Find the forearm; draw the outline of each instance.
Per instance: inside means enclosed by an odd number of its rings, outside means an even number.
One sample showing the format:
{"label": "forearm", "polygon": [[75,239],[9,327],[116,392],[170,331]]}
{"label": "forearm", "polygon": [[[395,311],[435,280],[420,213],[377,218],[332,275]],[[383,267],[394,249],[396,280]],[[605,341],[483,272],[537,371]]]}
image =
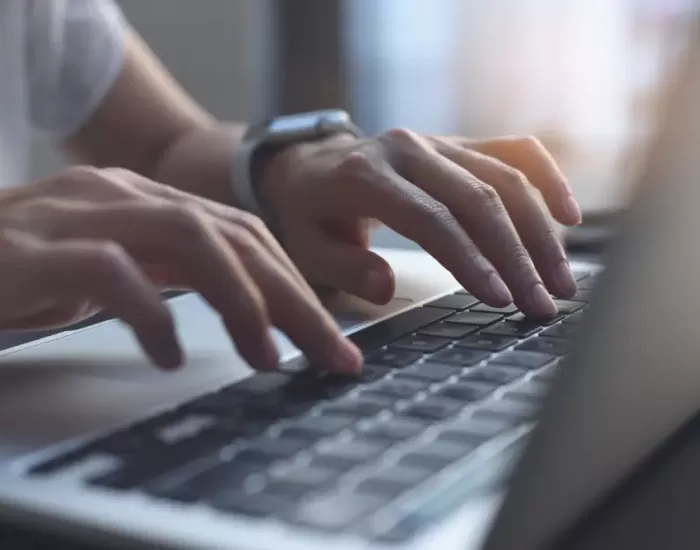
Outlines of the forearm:
{"label": "forearm", "polygon": [[245,131],[246,126],[239,123],[230,124],[201,127],[189,130],[176,137],[165,149],[157,161],[152,173],[147,175],[160,182],[203,197],[237,207],[231,185],[233,156],[235,147]]}

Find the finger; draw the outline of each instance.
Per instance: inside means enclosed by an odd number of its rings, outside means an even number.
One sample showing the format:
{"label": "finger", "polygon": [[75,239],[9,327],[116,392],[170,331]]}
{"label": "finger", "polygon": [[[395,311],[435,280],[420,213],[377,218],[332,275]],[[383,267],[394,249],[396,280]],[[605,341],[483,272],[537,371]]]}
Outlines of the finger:
{"label": "finger", "polygon": [[391,300],[395,291],[395,278],[392,269],[384,259],[360,245],[338,240],[317,231],[309,230],[304,238],[299,240],[305,244],[294,253],[299,265],[313,283],[335,289],[339,289],[377,304],[384,304]]}
{"label": "finger", "polygon": [[273,323],[280,329],[300,348],[312,365],[338,373],[353,374],[360,371],[363,359],[358,349],[345,338],[332,318],[322,305],[316,296],[310,297],[301,289],[290,273],[262,248],[258,246],[243,233],[238,238],[237,248],[242,260],[259,285],[267,301],[268,307]]}
{"label": "finger", "polygon": [[270,325],[264,298],[236,255],[220,234],[199,217],[196,212],[171,204],[117,203],[104,208],[77,209],[63,221],[60,229],[67,238],[88,232],[95,238],[110,239],[119,243],[144,264],[166,264],[181,275],[176,279],[189,282],[189,286],[202,295],[213,308],[219,312],[242,357],[253,367],[262,370],[273,370],[278,366],[279,354],[269,331]]}
{"label": "finger", "polygon": [[349,185],[339,185],[327,190],[327,197],[321,189],[317,199],[328,207],[328,214],[349,215],[377,219],[405,237],[415,242],[430,254],[455,277],[457,281],[481,300],[496,307],[501,307],[512,303],[512,297],[507,287],[493,266],[487,261],[449,210],[441,203],[399,175],[387,163],[377,164],[359,152],[349,155],[338,169],[338,177],[349,181]]}
{"label": "finger", "polygon": [[166,369],[176,368],[182,361],[182,352],[177,341],[172,315],[157,291],[140,271],[133,259],[116,243],[108,241],[76,241],[49,244],[44,247],[36,248],[27,260],[34,268],[50,275],[44,283],[54,290],[56,295],[71,300],[90,300],[110,311],[116,317],[130,325],[143,349],[157,364]]}
{"label": "finger", "polygon": [[257,238],[268,251],[280,261],[310,294],[314,294],[305,279],[279,243],[260,219],[240,210],[200,197],[187,193],[173,187],[162,184],[136,174],[115,169],[109,169],[108,172],[127,178],[139,189],[151,196],[157,197],[183,205],[200,208],[214,219],[219,230],[227,237],[232,226],[243,226]]}
{"label": "finger", "polygon": [[564,175],[559,168],[553,157],[536,138],[501,138],[492,140],[481,141],[461,140],[461,144],[467,148],[495,158],[524,173],[533,186],[541,192],[555,219],[565,225],[579,225],[582,220],[581,210]]}
{"label": "finger", "polygon": [[561,297],[571,297],[576,291],[576,283],[562,247],[556,235],[547,215],[531,192],[531,187],[523,174],[495,159],[479,153],[445,143],[442,154],[478,178],[496,189],[536,267],[550,290]]}
{"label": "finger", "polygon": [[419,140],[410,141],[404,140],[399,149],[398,162],[402,167],[403,175],[419,186],[450,210],[481,251],[495,267],[513,293],[516,303],[525,314],[538,317],[549,317],[556,314],[556,307],[544,286],[498,194],[494,189],[458,165],[439,154],[430,146]]}

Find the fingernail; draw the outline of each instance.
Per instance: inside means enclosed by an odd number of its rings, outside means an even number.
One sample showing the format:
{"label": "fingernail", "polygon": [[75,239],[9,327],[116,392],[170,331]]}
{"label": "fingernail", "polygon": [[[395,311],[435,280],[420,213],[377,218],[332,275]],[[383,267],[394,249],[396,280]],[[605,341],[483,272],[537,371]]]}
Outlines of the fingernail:
{"label": "fingernail", "polygon": [[182,351],[177,343],[172,343],[158,351],[157,361],[162,368],[166,370],[177,370],[182,365],[183,359]]}
{"label": "fingernail", "polygon": [[573,196],[569,196],[564,203],[564,209],[566,213],[578,226],[582,221],[582,214],[578,203]]}
{"label": "fingernail", "polygon": [[552,299],[546,289],[541,283],[537,283],[533,288],[531,295],[532,305],[534,309],[544,316],[555,316],[558,310]]}
{"label": "fingernail", "polygon": [[509,304],[513,302],[513,297],[505,283],[499,275],[495,273],[492,273],[489,278],[489,285],[495,297],[497,297],[500,301],[505,302]]}
{"label": "fingernail", "polygon": [[273,340],[270,338],[265,341],[263,348],[263,360],[262,370],[269,371],[274,371],[278,369],[280,357],[279,356],[279,352]]}
{"label": "fingernail", "polygon": [[334,369],[337,372],[352,374],[360,372],[362,364],[362,357],[355,345],[346,340],[342,340],[340,344],[336,348],[335,356],[333,361]]}
{"label": "fingernail", "polygon": [[576,292],[577,284],[571,270],[569,262],[565,259],[559,263],[556,269],[556,275],[557,284],[562,292],[566,294],[572,295]]}

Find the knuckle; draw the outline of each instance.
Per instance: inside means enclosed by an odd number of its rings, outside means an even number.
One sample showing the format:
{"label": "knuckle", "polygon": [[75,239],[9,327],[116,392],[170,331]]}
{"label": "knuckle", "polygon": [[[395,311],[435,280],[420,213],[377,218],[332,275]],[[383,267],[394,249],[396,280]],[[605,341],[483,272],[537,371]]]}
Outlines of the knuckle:
{"label": "knuckle", "polygon": [[502,170],[502,178],[505,183],[511,188],[517,188],[526,189],[530,187],[529,182],[527,178],[523,172],[517,169],[508,166],[504,166]]}
{"label": "knuckle", "polygon": [[530,135],[519,138],[518,140],[521,147],[529,151],[534,151],[538,152],[543,151],[544,147],[541,142],[537,137]]}
{"label": "knuckle", "polygon": [[485,209],[497,211],[503,209],[501,198],[497,191],[489,185],[480,183],[472,186],[470,190],[471,200]]}
{"label": "knuckle", "polygon": [[113,241],[106,241],[96,245],[87,259],[88,266],[96,275],[106,278],[111,278],[118,266],[123,265],[125,261],[128,261],[128,256],[125,250],[117,243]]}
{"label": "knuckle", "polygon": [[265,222],[258,216],[245,212],[240,212],[237,221],[238,224],[241,228],[257,238],[261,240],[269,240],[272,236]]}
{"label": "knuckle", "polygon": [[247,230],[238,228],[240,229],[232,231],[229,237],[233,243],[233,246],[238,257],[245,263],[259,259],[262,250],[258,240]]}
{"label": "knuckle", "polygon": [[404,149],[413,148],[420,145],[421,140],[418,134],[411,130],[404,128],[395,128],[388,130],[381,134],[378,139],[381,141],[389,143],[390,145]]}
{"label": "knuckle", "polygon": [[353,151],[346,155],[338,164],[336,168],[336,175],[341,179],[351,179],[366,180],[371,178],[377,172],[375,155],[372,155],[367,148],[362,148]]}
{"label": "knuckle", "polygon": [[199,209],[190,205],[167,203],[159,207],[162,210],[169,221],[171,228],[177,236],[177,238],[186,241],[198,241],[206,238],[208,231],[208,226],[205,217]]}

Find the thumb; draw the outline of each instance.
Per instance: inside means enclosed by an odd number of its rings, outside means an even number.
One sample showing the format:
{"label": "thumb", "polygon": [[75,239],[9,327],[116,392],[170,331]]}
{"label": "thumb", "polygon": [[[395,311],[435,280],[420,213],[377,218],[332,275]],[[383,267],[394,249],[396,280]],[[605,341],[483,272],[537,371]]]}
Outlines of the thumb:
{"label": "thumb", "polygon": [[377,304],[387,303],[393,298],[395,290],[395,280],[393,270],[383,258],[360,245],[352,244],[339,240],[332,239],[322,234],[314,234],[314,242],[306,241],[303,251],[297,256],[296,261],[302,272],[311,283],[341,290]]}

